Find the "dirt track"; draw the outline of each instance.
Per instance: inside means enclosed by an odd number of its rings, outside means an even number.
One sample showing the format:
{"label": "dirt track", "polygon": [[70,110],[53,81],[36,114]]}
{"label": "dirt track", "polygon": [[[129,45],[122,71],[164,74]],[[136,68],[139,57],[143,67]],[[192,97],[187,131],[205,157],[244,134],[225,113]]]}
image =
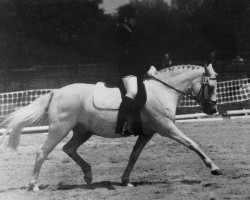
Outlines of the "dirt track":
{"label": "dirt track", "polygon": [[132,137],[124,139],[115,139],[111,140],[98,137],[93,137],[86,143],[80,147],[79,152],[82,157],[91,164],[93,172],[93,183],[90,187],[85,184],[81,170],[68,156],[61,151],[62,147],[68,138],[58,145],[43,165],[39,178],[39,182],[41,191],[37,192],[33,192],[27,191],[30,175],[34,165],[36,150],[42,146],[46,136],[45,134],[22,135],[21,142],[18,152],[10,152],[9,149],[0,148],[0,200],[32,200],[36,199],[43,200],[56,199],[60,200],[69,199],[79,200],[100,199],[109,199],[113,200],[117,199],[142,200],[165,199],[174,200],[189,199],[199,200],[216,199],[229,199],[250,200],[250,126],[249,119],[235,120],[226,120],[216,122],[178,123],[178,127],[189,137],[198,143],[201,147],[210,157],[224,172],[223,176],[213,176],[196,154],[185,147],[167,138],[163,138],[158,135],[154,136],[142,153],[131,174],[131,180],[135,187],[131,188],[120,185],[120,178],[126,166],[129,155],[135,142],[136,138]]}

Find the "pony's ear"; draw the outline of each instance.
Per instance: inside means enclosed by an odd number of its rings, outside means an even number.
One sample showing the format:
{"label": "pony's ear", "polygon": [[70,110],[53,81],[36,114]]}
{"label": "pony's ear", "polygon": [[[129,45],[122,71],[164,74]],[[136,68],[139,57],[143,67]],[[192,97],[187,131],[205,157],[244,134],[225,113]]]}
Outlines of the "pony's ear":
{"label": "pony's ear", "polygon": [[212,77],[216,77],[218,75],[214,70],[211,63],[207,66],[206,64],[204,68],[205,68],[205,72],[207,76]]}
{"label": "pony's ear", "polygon": [[152,65],[147,73],[148,76],[154,76],[155,75],[157,71],[155,67],[153,66]]}

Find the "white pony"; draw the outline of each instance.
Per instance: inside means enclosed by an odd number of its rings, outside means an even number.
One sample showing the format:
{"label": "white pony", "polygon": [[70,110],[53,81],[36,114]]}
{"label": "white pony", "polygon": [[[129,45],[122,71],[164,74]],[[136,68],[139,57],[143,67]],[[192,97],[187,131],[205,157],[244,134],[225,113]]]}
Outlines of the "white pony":
{"label": "white pony", "polygon": [[[91,84],[73,84],[53,91],[40,97],[30,104],[10,114],[1,125],[8,127],[5,135],[9,133],[9,146],[13,149],[17,149],[20,139],[20,134],[23,128],[34,124],[43,120],[47,120],[49,127],[49,131],[47,139],[43,147],[37,153],[36,160],[30,183],[30,188],[34,190],[39,190],[38,183],[38,178],[41,167],[48,155],[61,140],[65,138],[70,131],[73,130],[73,136],[63,148],[63,151],[71,157],[82,169],[86,183],[91,185],[92,177],[91,166],[77,154],[78,147],[89,139],[93,135],[109,138],[114,138],[119,137],[114,132],[117,119],[117,109],[101,109],[96,107],[94,103],[94,95],[95,85]],[[199,102],[203,108],[203,111],[208,114],[213,114],[217,112],[216,99],[217,76],[211,65],[204,67],[189,65],[176,66],[158,71],[151,67],[149,72],[149,76],[145,78],[144,82],[147,95],[147,101],[140,113],[143,129],[143,133],[139,135],[138,139],[130,156],[129,162],[121,178],[123,185],[132,186],[129,179],[130,173],[142,150],[155,133],[159,133],[162,137],[168,137],[186,146],[198,154],[213,175],[222,175],[221,171],[205,153],[200,148],[197,144],[182,133],[175,125],[175,115],[178,102],[183,95],[187,95]],[[120,99],[119,93],[112,94],[119,95],[114,98]],[[110,104],[115,103],[110,100]]]}

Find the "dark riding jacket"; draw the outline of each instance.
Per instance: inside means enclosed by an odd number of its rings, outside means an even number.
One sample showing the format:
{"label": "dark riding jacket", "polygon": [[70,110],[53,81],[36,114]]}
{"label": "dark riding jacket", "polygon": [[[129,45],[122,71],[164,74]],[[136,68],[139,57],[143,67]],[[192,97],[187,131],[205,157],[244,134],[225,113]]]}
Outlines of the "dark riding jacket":
{"label": "dark riding jacket", "polygon": [[120,76],[123,77],[130,75],[134,75],[140,77],[142,77],[145,72],[145,68],[147,67],[144,61],[142,54],[142,50],[139,48],[139,44],[136,38],[134,31],[134,27],[127,23],[121,23],[117,24],[117,31],[119,42],[120,51],[119,68]]}

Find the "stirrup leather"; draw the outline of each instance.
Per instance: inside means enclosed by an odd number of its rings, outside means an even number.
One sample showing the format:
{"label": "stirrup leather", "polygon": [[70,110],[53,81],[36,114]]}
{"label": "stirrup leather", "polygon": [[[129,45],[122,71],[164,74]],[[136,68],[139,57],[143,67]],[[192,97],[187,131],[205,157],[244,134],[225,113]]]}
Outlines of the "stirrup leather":
{"label": "stirrup leather", "polygon": [[121,135],[125,137],[132,135],[131,131],[128,129],[128,122],[126,121],[123,126]]}

